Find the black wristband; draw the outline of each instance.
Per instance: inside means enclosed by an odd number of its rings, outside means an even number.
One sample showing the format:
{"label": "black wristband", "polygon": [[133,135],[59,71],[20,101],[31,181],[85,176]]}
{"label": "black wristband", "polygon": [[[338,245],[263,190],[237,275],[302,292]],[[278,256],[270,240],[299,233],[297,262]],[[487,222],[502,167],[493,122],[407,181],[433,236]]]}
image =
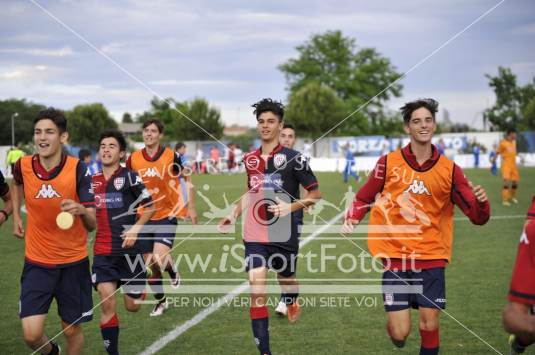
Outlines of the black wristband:
{"label": "black wristband", "polygon": [[1,213],[4,215],[5,219],[5,221],[7,221],[9,217],[8,213],[4,210],[0,210],[0,214]]}

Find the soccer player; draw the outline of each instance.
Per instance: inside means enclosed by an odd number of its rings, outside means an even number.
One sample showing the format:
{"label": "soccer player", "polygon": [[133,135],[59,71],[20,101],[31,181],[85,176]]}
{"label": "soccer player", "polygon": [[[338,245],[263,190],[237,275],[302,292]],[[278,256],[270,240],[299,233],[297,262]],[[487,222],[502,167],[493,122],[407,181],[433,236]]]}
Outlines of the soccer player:
{"label": "soccer player", "polygon": [[[295,276],[298,250],[299,246],[296,212],[304,207],[311,205],[320,198],[318,183],[307,162],[298,152],[282,146],[279,142],[280,132],[283,126],[284,109],[281,103],[268,99],[264,99],[253,105],[257,121],[257,131],[262,142],[261,147],[247,154],[244,158],[247,175],[247,193],[243,195],[232,215],[222,219],[219,224],[220,230],[224,232],[227,226],[235,223],[236,219],[243,213],[243,234],[247,269],[251,288],[251,303],[250,314],[255,341],[261,354],[270,354],[268,323],[268,309],[266,305],[266,284],[269,268],[277,272],[279,283],[284,286],[284,291],[288,300],[288,320],[293,324],[299,319],[300,311],[297,301],[298,293],[298,283]],[[304,186],[307,192],[303,199],[299,199],[299,185]]]}
{"label": "soccer player", "polygon": [[186,156],[187,147],[184,142],[179,142],[174,146],[175,154],[177,154],[184,169],[182,173],[179,177],[180,189],[176,189],[178,196],[178,204],[175,215],[182,220],[186,219],[188,217],[190,218],[193,225],[197,225],[197,214],[195,206],[195,188],[191,180],[192,171],[192,167],[188,164]]}
{"label": "soccer player", "polygon": [[284,147],[291,149],[293,149],[294,146],[296,141],[296,134],[294,126],[288,123],[284,123],[283,128],[280,133],[280,144]]}
{"label": "soccer player", "polygon": [[158,302],[149,315],[154,316],[160,316],[168,306],[165,297],[162,279],[162,271],[167,271],[171,279],[171,286],[176,287],[180,284],[180,277],[174,266],[170,253],[175,237],[177,222],[175,214],[178,203],[178,196],[176,191],[180,187],[179,177],[182,171],[182,165],[180,159],[171,149],[162,147],[159,142],[163,136],[164,130],[163,124],[158,119],[150,119],[142,125],[142,134],[145,146],[142,150],[136,151],[129,156],[126,164],[128,168],[138,173],[151,194],[156,212],[147,225],[148,233],[144,233],[139,242],[139,247],[145,255],[146,262],[152,271],[149,283],[154,293],[154,297]]}
{"label": "soccer player", "polygon": [[[120,166],[120,161],[124,158],[127,145],[125,138],[119,131],[104,131],[100,137],[99,142],[99,155],[102,160],[103,171],[92,176],[92,184],[95,194],[97,226],[94,248],[94,254],[92,270],[93,283],[100,296],[102,309],[100,323],[101,332],[106,350],[109,354],[118,354],[119,322],[116,312],[116,299],[114,295],[118,287],[123,286],[125,308],[131,312],[138,312],[141,303],[135,301],[144,296],[145,280],[146,274],[142,254],[138,247],[137,238],[142,228],[154,214],[155,210],[151,205],[152,201],[149,193],[138,174]],[[136,213],[138,206],[144,206],[143,211],[137,219]]]}
{"label": "soccer player", "polygon": [[533,196],[531,206],[528,211],[527,216],[520,239],[516,261],[514,268],[508,297],[510,302],[505,308],[503,315],[503,320],[506,331],[512,334],[510,340],[511,350],[511,354],[518,354],[523,353],[527,347],[535,342],[535,243],[535,196]]}
{"label": "soccer player", "polygon": [[345,147],[345,158],[346,162],[343,173],[343,179],[344,183],[348,183],[349,176],[352,176],[355,180],[357,182],[359,181],[359,177],[357,173],[356,173],[354,169],[355,163],[355,158],[353,154],[350,149],[349,142]]}
{"label": "soccer player", "polygon": [[478,225],[486,224],[490,215],[490,206],[485,192],[480,185],[474,187],[465,177],[461,168],[439,153],[437,147],[431,144],[432,136],[436,129],[435,115],[439,105],[434,99],[420,99],[404,105],[401,109],[405,132],[410,135],[410,143],[404,147],[381,157],[364,186],[358,191],[342,227],[342,233],[347,234],[360,222],[371,207],[370,226],[382,229],[383,233],[368,232],[368,248],[373,256],[382,258],[384,264],[383,283],[383,297],[385,310],[387,314],[387,331],[393,343],[398,347],[403,347],[411,329],[410,306],[418,309],[421,340],[420,355],[438,354],[439,348],[439,313],[446,306],[445,287],[445,268],[450,261],[451,253],[454,203],[458,206],[471,222]]}
{"label": "soccer player", "polygon": [[516,162],[517,153],[516,146],[516,129],[510,127],[506,132],[506,136],[500,143],[497,150],[497,154],[501,155],[502,160],[501,164],[501,168],[503,180],[502,199],[502,204],[505,206],[511,206],[510,202],[517,204],[516,194],[519,178],[519,174]]}
{"label": "soccer player", "polygon": [[2,172],[0,172],[0,197],[4,202],[4,208],[0,210],[0,226],[5,222],[6,222],[9,216],[12,212],[12,201],[9,192],[9,186],[6,182]]}
{"label": "soccer player", "polygon": [[[14,229],[14,236],[25,239],[25,261],[21,279],[20,310],[24,339],[30,348],[43,354],[57,354],[59,350],[58,345],[48,339],[44,333],[45,321],[52,300],[56,299],[64,335],[67,341],[67,354],[81,354],[84,340],[81,323],[91,321],[93,312],[91,282],[87,249],[87,231],[94,230],[96,225],[94,201],[90,177],[86,175],[86,167],[84,163],[75,158],[63,154],[62,147],[68,141],[67,120],[61,111],[50,108],[39,112],[33,124],[33,139],[38,154],[21,158],[15,165],[14,182],[12,190]],[[73,223],[68,229],[61,229],[56,221],[56,216],[61,212],[66,212],[73,216]],[[25,230],[20,211],[22,197],[25,201],[27,210],[27,223]]]}
{"label": "soccer player", "polygon": [[[296,140],[296,135],[294,126],[288,123],[284,123],[283,128],[280,133],[280,142],[281,146],[291,149],[294,147]],[[292,302],[292,299],[287,297],[285,293],[281,291],[280,300],[275,310],[276,314],[282,317],[287,316],[287,302]],[[295,216],[297,220],[296,222],[300,227],[303,223],[303,209],[299,209],[301,210],[296,211]],[[299,196],[304,193],[302,186],[300,186]]]}

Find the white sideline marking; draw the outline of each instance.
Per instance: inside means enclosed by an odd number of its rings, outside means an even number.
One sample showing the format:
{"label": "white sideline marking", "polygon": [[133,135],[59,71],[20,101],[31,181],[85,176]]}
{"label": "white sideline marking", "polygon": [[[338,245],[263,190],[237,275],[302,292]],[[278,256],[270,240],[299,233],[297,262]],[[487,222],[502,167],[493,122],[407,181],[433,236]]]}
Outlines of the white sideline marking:
{"label": "white sideline marking", "polygon": [[[179,325],[175,328],[156,341],[143,351],[139,355],[151,355],[156,353],[162,349],[168,344],[192,327],[198,324],[210,315],[226,304],[235,297],[244,292],[249,288],[249,282],[245,281],[212,304],[198,313],[193,317],[184,323]],[[307,244],[314,239],[333,223],[334,223],[344,215],[343,211],[329,221],[329,222],[318,229],[312,234],[303,239],[300,243],[300,248],[304,247]]]}

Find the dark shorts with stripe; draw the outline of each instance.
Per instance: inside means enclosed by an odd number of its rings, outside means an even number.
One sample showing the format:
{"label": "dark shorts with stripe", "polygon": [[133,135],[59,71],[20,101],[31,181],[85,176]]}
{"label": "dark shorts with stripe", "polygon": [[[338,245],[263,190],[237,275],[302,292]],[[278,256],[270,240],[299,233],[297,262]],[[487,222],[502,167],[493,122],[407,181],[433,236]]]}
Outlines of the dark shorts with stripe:
{"label": "dark shorts with stripe", "polygon": [[34,315],[47,314],[53,299],[56,299],[58,310],[58,314],[63,321],[69,324],[76,324],[92,320],[93,309],[91,279],[89,268],[89,262],[86,258],[86,260],[65,266],[51,268],[34,264],[26,261],[23,270],[21,278],[21,290],[19,308],[19,316],[23,318]]}
{"label": "dark shorts with stripe", "polygon": [[295,274],[297,266],[297,261],[298,251],[291,251],[275,245],[245,242],[244,244],[245,248],[245,259],[246,271],[260,267],[266,267],[274,271],[284,277],[289,277]]}
{"label": "dark shorts with stripe", "polygon": [[172,248],[176,233],[177,219],[176,217],[170,219],[166,218],[159,220],[150,220],[143,228],[146,232],[140,234],[137,243],[138,248],[144,253],[151,253],[153,250],[154,243],[160,243]]}
{"label": "dark shorts with stripe", "polygon": [[417,309],[420,307],[442,309],[446,309],[445,280],[445,270],[442,266],[423,270],[399,271],[388,270],[384,271],[382,282],[384,307],[387,312],[407,309],[410,307]]}
{"label": "dark shorts with stripe", "polygon": [[117,287],[121,286],[125,294],[132,298],[136,299],[140,298],[145,289],[146,279],[146,271],[142,254],[137,254],[127,255],[95,255],[93,259],[92,272],[92,281],[96,291],[98,283],[109,282],[117,282]]}

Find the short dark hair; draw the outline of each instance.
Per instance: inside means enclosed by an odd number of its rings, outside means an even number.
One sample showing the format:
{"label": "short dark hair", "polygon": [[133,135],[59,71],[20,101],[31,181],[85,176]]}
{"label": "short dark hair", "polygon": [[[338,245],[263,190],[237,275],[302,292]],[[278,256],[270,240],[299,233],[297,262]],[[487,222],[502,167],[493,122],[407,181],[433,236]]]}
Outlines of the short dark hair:
{"label": "short dark hair", "polygon": [[512,133],[517,133],[517,130],[515,128],[511,127],[507,129],[506,132],[506,136],[507,136]]}
{"label": "short dark hair", "polygon": [[123,134],[120,131],[116,130],[107,130],[101,133],[99,140],[99,147],[103,139],[108,138],[115,138],[117,141],[119,145],[120,151],[126,151],[127,147],[127,143],[125,138]]}
{"label": "short dark hair", "polygon": [[67,120],[63,112],[63,111],[56,109],[52,107],[49,107],[40,111],[36,117],[33,122],[33,128],[40,120],[48,119],[54,122],[58,129],[60,134],[67,131]]}
{"label": "short dark hair", "polygon": [[144,129],[150,125],[153,124],[157,127],[160,134],[163,133],[164,129],[164,127],[161,121],[157,119],[153,118],[154,119],[150,119],[144,122],[142,126],[142,129]]}
{"label": "short dark hair", "polygon": [[85,160],[86,157],[91,157],[91,151],[90,151],[87,149],[80,149],[79,153],[78,151],[78,156],[80,160]]}
{"label": "short dark hair", "polygon": [[290,129],[294,130],[295,133],[295,129],[293,125],[289,123],[284,123],[283,128],[284,129]]}
{"label": "short dark hair", "polygon": [[176,151],[186,146],[185,143],[181,142],[177,142],[174,148],[175,152]]}
{"label": "short dark hair", "polygon": [[262,113],[267,112],[271,112],[279,117],[280,121],[282,121],[284,116],[284,106],[281,102],[275,101],[269,98],[265,98],[252,105],[255,109],[252,113],[256,115],[257,120]]}
{"label": "short dark hair", "polygon": [[407,103],[402,107],[400,108],[403,118],[405,124],[409,123],[412,113],[416,110],[422,107],[428,109],[431,113],[434,121],[435,120],[435,116],[438,110],[439,103],[435,100],[431,98],[426,98],[422,99],[418,99]]}

